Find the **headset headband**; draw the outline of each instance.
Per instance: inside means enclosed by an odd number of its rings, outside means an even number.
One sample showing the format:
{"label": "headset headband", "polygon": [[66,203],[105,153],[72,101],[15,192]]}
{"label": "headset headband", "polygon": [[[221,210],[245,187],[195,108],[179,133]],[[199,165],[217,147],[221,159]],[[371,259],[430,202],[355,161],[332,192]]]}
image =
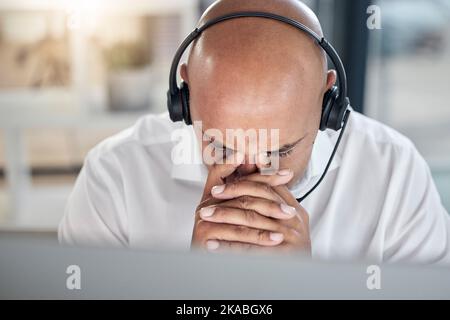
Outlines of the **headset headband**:
{"label": "headset headband", "polygon": [[250,11],[246,12],[240,12],[228,14],[217,17],[194,29],[185,39],[177,50],[173,59],[170,71],[169,80],[169,90],[171,94],[175,94],[178,87],[177,82],[177,72],[178,66],[183,54],[189,45],[202,34],[202,32],[212,26],[225,21],[238,18],[251,17],[257,17],[279,21],[292,26],[303,31],[314,39],[317,44],[324,50],[332,62],[336,69],[338,81],[338,90],[339,94],[338,99],[340,104],[344,104],[347,96],[347,82],[345,70],[342,62],[334,47],[323,37],[321,37],[309,28],[295,20],[280,15],[264,12],[257,12]]}

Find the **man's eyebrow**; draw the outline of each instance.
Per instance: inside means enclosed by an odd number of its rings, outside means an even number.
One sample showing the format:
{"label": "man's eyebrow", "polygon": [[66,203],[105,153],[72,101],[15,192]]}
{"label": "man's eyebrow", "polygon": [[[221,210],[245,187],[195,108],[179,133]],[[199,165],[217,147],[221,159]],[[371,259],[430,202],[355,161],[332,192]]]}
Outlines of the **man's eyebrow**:
{"label": "man's eyebrow", "polygon": [[[291,143],[284,144],[282,147],[277,150],[273,150],[269,152],[286,152],[292,149],[305,138],[308,134],[306,134],[297,140]],[[235,151],[237,151],[233,149],[225,146],[220,142],[214,139],[214,137],[211,137],[202,130],[203,135],[209,139],[213,140],[212,141],[217,147],[231,149],[229,150]]]}

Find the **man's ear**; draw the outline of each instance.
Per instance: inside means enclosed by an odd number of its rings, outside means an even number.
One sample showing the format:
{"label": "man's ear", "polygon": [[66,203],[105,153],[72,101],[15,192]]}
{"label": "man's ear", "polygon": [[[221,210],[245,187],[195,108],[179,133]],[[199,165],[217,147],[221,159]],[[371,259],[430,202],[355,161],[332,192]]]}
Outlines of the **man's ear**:
{"label": "man's ear", "polygon": [[180,74],[183,81],[187,83],[189,82],[188,80],[188,76],[187,67],[186,63],[183,63],[180,68]]}
{"label": "man's ear", "polygon": [[336,72],[335,70],[329,70],[327,73],[327,77],[326,88],[325,92],[329,90],[334,85],[335,85],[337,77]]}

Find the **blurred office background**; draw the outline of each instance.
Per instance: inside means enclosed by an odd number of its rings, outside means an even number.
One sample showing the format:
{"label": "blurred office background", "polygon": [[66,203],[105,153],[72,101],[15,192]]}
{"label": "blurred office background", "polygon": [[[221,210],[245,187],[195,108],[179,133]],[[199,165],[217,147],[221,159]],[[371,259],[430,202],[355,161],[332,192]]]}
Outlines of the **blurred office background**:
{"label": "blurred office background", "polygon": [[[179,43],[195,25],[200,13],[213,1],[191,0],[78,0],[0,0],[0,229],[55,232],[68,196],[88,150],[106,137],[131,125],[143,114],[165,112],[169,64]],[[450,0],[310,0],[305,2],[319,15],[326,35],[339,51],[347,68],[350,95],[355,109],[395,128],[410,138],[429,163],[444,204],[450,212],[450,101],[447,96],[450,86]],[[381,19],[368,28],[367,19],[378,14]]]}

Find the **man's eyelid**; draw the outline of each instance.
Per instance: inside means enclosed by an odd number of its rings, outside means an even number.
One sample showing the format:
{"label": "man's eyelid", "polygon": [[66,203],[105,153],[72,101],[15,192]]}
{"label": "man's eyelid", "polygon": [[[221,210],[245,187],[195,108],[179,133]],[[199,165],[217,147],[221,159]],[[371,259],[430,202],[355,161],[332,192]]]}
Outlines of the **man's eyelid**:
{"label": "man's eyelid", "polygon": [[273,153],[284,154],[292,151],[302,142],[306,136],[305,134],[305,136],[301,138],[292,145],[285,149],[281,149],[273,151],[266,151],[269,152]]}
{"label": "man's eyelid", "polygon": [[[281,154],[288,153],[295,149],[298,145],[300,143],[297,143],[295,144],[294,145],[289,147],[289,148],[283,150],[279,150],[278,153]],[[302,140],[298,141],[300,142]]]}
{"label": "man's eyelid", "polygon": [[[304,140],[307,135],[307,134],[301,138],[292,145],[290,146],[286,149],[280,150],[282,149],[270,151],[272,150],[270,150],[264,152],[270,153],[274,153],[283,154],[291,152],[294,149]],[[225,149],[230,151],[235,152],[236,150],[229,148],[225,146],[220,142],[219,142],[211,137],[209,137],[209,143],[212,143],[216,148]]]}

